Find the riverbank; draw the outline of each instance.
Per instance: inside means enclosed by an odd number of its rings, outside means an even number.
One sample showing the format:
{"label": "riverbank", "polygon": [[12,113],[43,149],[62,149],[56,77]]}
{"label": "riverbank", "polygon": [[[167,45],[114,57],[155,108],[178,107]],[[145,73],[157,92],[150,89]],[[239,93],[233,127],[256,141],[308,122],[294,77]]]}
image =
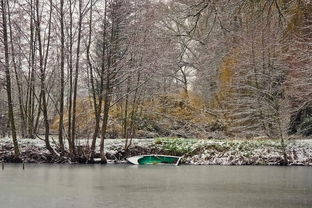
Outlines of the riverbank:
{"label": "riverbank", "polygon": [[[275,140],[209,140],[187,139],[154,138],[156,139],[134,139],[131,146],[127,152],[123,150],[125,140],[121,139],[109,139],[105,141],[105,149],[106,155],[110,162],[120,163],[125,162],[125,158],[136,155],[149,154],[165,154],[183,156],[182,163],[196,165],[280,165],[283,161],[282,151],[279,141]],[[40,140],[24,139],[19,139],[22,160],[26,163],[67,163],[71,161],[64,159],[53,158],[49,153],[45,147],[44,141]],[[289,165],[297,165],[312,166],[312,140],[292,140],[287,142],[286,148]],[[8,138],[0,138],[0,160],[7,162],[11,162],[13,151],[12,141]],[[83,146],[89,141],[85,140],[79,140],[79,145]]]}

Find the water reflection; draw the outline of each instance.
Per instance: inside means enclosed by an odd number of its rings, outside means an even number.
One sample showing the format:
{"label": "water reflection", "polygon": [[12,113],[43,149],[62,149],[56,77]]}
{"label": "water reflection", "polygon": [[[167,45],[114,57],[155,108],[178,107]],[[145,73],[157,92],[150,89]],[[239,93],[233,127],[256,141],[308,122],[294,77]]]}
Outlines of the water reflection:
{"label": "water reflection", "polygon": [[312,208],[312,168],[306,167],[233,167],[211,166],[145,166],[109,165],[105,166],[97,165],[90,165],[86,166],[78,165],[27,165],[25,171],[18,165],[7,165],[4,171],[0,171],[0,207],[7,208],[54,208],[63,207],[88,208],[101,207],[118,208],[159,207],[182,208],[186,207],[201,208],[205,207],[214,208],[242,207],[259,208]]}

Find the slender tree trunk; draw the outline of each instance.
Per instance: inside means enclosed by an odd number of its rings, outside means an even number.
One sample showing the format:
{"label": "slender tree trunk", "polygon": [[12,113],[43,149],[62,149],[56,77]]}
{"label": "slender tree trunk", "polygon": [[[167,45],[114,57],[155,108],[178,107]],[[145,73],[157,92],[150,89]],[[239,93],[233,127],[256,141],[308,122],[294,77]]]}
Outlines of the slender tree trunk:
{"label": "slender tree trunk", "polygon": [[132,140],[135,133],[135,117],[138,111],[138,102],[139,94],[138,96],[139,87],[140,83],[141,75],[140,71],[138,71],[136,84],[136,88],[134,94],[132,104],[132,110],[130,116],[130,122],[129,126],[130,132],[130,142],[129,140],[128,144],[125,149],[127,150],[132,144]]}
{"label": "slender tree trunk", "polygon": [[10,33],[10,39],[12,55],[12,62],[13,64],[16,81],[17,87],[18,96],[19,108],[20,121],[21,131],[21,136],[24,137],[25,135],[25,130],[26,124],[23,107],[23,99],[22,88],[21,84],[17,70],[17,66],[15,54],[15,49],[13,41],[13,34],[11,20],[10,7],[8,7],[8,18]]}
{"label": "slender tree trunk", "polygon": [[[46,63],[44,63],[44,59],[42,42],[41,37],[40,13],[39,4],[39,0],[36,0],[36,27],[38,43],[39,56],[40,68],[40,78],[41,88],[42,104],[41,108],[43,115],[45,130],[45,143],[46,147],[52,155],[57,156],[56,152],[54,150],[50,144],[49,137],[49,126],[48,113],[48,109],[46,93],[46,86],[45,81],[46,83],[46,78],[45,67]],[[50,0],[50,8],[49,29],[49,35],[48,40],[50,39],[51,23],[52,6],[52,2]],[[46,58],[48,55],[49,45],[49,41],[47,45]]]}
{"label": "slender tree trunk", "polygon": [[73,146],[72,137],[72,99],[73,79],[73,10],[72,0],[69,1],[70,12],[70,16],[69,33],[69,87],[68,106],[68,140],[69,150],[71,155],[74,156],[75,152],[74,149],[76,148]]}
{"label": "slender tree trunk", "polygon": [[75,147],[76,131],[76,111],[77,97],[78,79],[79,75],[80,59],[80,48],[81,42],[82,24],[82,0],[79,0],[79,13],[78,32],[77,46],[76,57],[75,76],[74,80],[73,99],[73,106],[72,123],[72,127],[71,132],[72,130],[72,136],[71,140],[74,154],[75,154],[75,150],[74,145]]}
{"label": "slender tree trunk", "polygon": [[117,1],[119,2],[113,2],[112,7],[112,21],[111,25],[112,23],[110,34],[110,46],[109,53],[107,56],[107,62],[106,75],[105,90],[104,94],[104,99],[103,120],[101,130],[101,136],[100,149],[101,163],[105,164],[106,162],[107,164],[107,159],[104,152],[104,145],[105,135],[106,135],[109,116],[109,112],[111,103],[111,99],[113,87],[113,82],[117,76],[118,70],[116,70],[116,66],[118,54],[118,49],[119,33],[118,35],[119,29],[120,17],[118,17],[117,11],[120,6],[121,2]]}
{"label": "slender tree trunk", "polygon": [[[93,161],[95,155],[96,141],[99,134],[100,128],[100,115],[102,104],[102,97],[100,94],[99,99],[99,105],[97,102],[97,97],[94,80],[93,66],[92,65],[90,56],[90,52],[92,37],[92,23],[93,5],[93,1],[91,0],[90,3],[91,4],[90,11],[89,30],[88,44],[87,47],[87,58],[89,66],[90,74],[91,93],[92,95],[93,105],[95,117],[95,126],[92,138],[89,160]],[[105,12],[104,17],[105,20],[106,18],[106,12]],[[105,3],[105,11],[106,11],[106,1]]]}
{"label": "slender tree trunk", "polygon": [[[106,52],[106,42],[107,16],[107,1],[105,1],[104,10],[103,28],[102,41],[102,47],[101,56],[102,54],[101,64],[100,79],[99,100],[97,105],[95,105],[95,112],[97,113],[96,118],[96,125],[93,137],[91,149],[92,151],[93,156],[95,152],[96,139],[99,133],[100,129],[100,121],[102,109],[103,100],[104,86],[104,78],[106,67],[105,68]],[[104,132],[102,131],[107,131],[103,129],[103,125],[105,118],[103,118],[103,124],[102,122],[101,132]],[[104,158],[102,162],[106,164],[106,158]],[[102,133],[101,134],[101,142],[103,137]],[[105,102],[104,104],[104,109],[105,107]],[[96,95],[93,96],[96,97]]]}
{"label": "slender tree trunk", "polygon": [[105,155],[104,148],[104,143],[106,135],[107,129],[108,120],[109,116],[110,104],[111,99],[110,90],[109,85],[110,87],[110,83],[109,78],[106,83],[106,91],[104,101],[103,118],[101,130],[101,134],[100,149],[101,162],[102,164],[106,164],[107,163],[107,159]]}
{"label": "slender tree trunk", "polygon": [[13,110],[12,92],[10,91],[12,90],[11,85],[11,79],[9,61],[9,45],[8,41],[7,22],[7,8],[8,4],[5,0],[1,0],[2,16],[2,22],[3,32],[2,30],[4,47],[5,58],[4,69],[5,67],[6,87],[8,106],[8,113],[12,136],[13,141],[15,158],[18,159],[20,155],[20,153],[17,138],[15,124]]}
{"label": "slender tree trunk", "polygon": [[34,138],[34,123],[35,103],[35,81],[35,51],[36,45],[34,27],[35,14],[34,8],[34,4],[33,0],[31,0],[30,3],[30,46],[29,44],[30,50],[30,54],[29,69],[30,71],[28,80],[29,79],[30,80],[28,84],[28,98],[26,101],[26,108],[25,113],[27,116],[27,131],[28,133],[27,137],[32,138]]}
{"label": "slender tree trunk", "polygon": [[278,133],[280,138],[281,148],[282,148],[283,160],[281,164],[282,165],[288,165],[289,162],[288,161],[286,149],[285,139],[284,136],[282,124],[282,116],[280,111],[281,107],[279,103],[279,100],[275,98],[275,100],[273,100],[274,104],[275,116],[275,121],[277,125],[278,129]]}
{"label": "slender tree trunk", "polygon": [[126,141],[125,140],[125,145],[124,149],[127,150],[128,148],[128,136],[129,138],[128,129],[128,111],[129,105],[128,107],[129,101],[130,85],[130,77],[128,77],[127,80],[127,85],[125,101],[124,117],[123,126],[123,131],[124,137]]}
{"label": "slender tree trunk", "polygon": [[60,116],[59,125],[59,142],[61,154],[63,154],[65,150],[64,151],[63,132],[64,124],[63,120],[64,116],[64,77],[65,57],[65,42],[64,23],[64,0],[60,0],[60,13],[61,37],[61,57],[60,76],[60,105],[59,118]]}

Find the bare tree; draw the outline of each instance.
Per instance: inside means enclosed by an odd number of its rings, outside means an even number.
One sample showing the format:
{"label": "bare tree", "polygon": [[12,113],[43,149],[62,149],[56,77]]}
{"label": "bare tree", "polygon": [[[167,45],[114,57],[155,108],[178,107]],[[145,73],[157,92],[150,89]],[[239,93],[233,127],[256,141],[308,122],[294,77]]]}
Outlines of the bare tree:
{"label": "bare tree", "polygon": [[64,1],[62,0],[60,0],[60,21],[61,29],[60,27],[61,33],[61,52],[60,56],[61,60],[60,67],[60,104],[59,117],[60,115],[59,124],[59,139],[60,149],[63,154],[65,150],[64,147],[63,135],[64,123],[64,93],[65,89],[64,82],[65,60],[65,33],[64,22],[65,20],[64,15],[65,17],[64,10]]}
{"label": "bare tree", "polygon": [[4,51],[5,59],[4,64],[0,63],[3,65],[5,71],[6,83],[6,88],[8,103],[8,114],[10,125],[11,130],[12,132],[12,136],[14,147],[15,158],[18,160],[20,155],[19,147],[18,145],[16,131],[14,116],[13,111],[12,91],[11,80],[11,75],[9,57],[9,48],[8,29],[7,24],[8,24],[7,20],[8,6],[9,6],[7,1],[3,0],[1,0],[1,4],[2,22],[2,38],[4,47]]}

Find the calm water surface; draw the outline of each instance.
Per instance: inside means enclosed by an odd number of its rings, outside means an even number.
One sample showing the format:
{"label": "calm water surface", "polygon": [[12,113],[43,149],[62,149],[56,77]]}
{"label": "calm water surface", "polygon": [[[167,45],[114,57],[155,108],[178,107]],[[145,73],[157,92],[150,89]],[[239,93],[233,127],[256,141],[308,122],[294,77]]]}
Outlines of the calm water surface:
{"label": "calm water surface", "polygon": [[0,172],[0,208],[95,208],[99,207],[116,208],[246,208],[312,208],[312,168],[306,167],[233,167],[211,166],[149,166],[111,165],[103,166],[99,165],[89,166],[47,165],[27,165],[23,172],[21,165],[6,165],[5,170]]}

